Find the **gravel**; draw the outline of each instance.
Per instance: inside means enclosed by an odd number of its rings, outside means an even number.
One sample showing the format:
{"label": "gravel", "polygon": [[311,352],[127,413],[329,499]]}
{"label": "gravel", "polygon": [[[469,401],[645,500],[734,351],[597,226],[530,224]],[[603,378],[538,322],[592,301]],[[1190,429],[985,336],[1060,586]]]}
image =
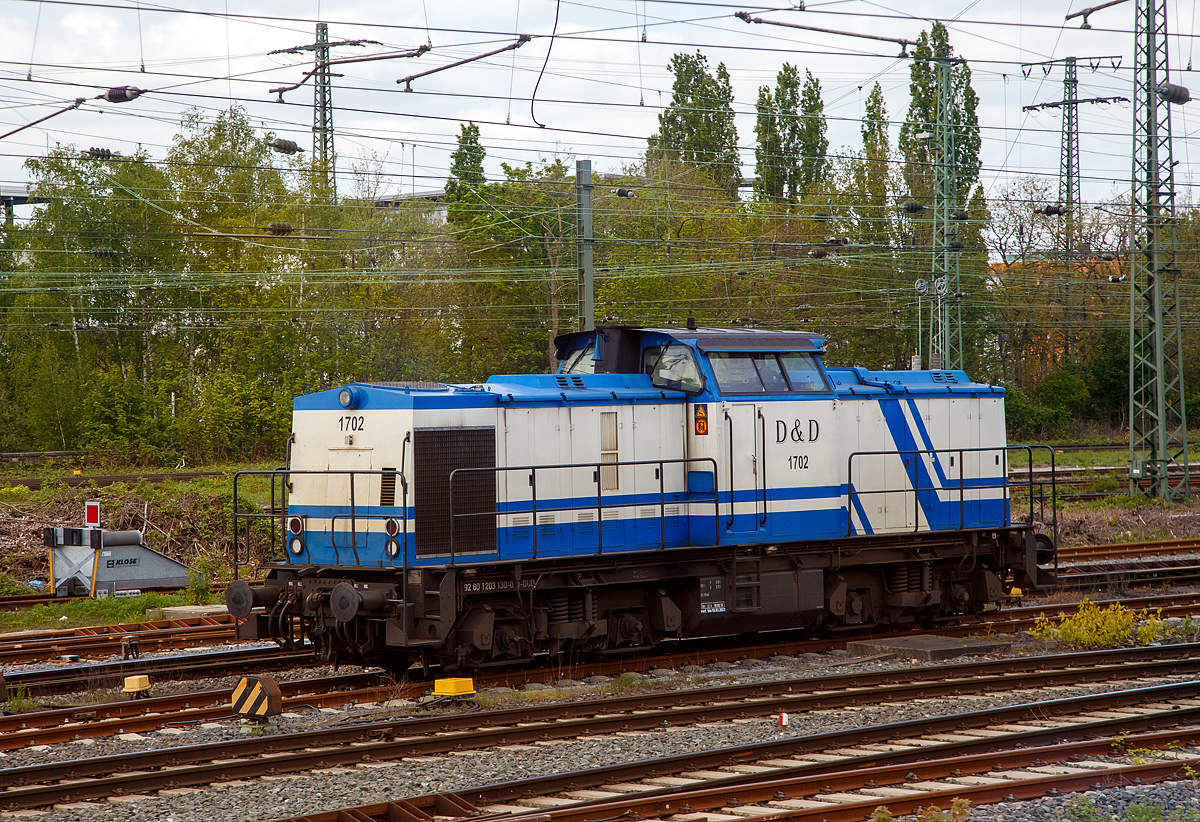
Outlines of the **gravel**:
{"label": "gravel", "polygon": [[[674,727],[607,738],[588,738],[369,764],[363,766],[265,778],[148,797],[91,802],[42,812],[36,818],[45,822],[73,820],[98,822],[144,818],[181,822],[256,822],[440,791],[452,791],[506,780],[782,738],[1033,701],[1040,695],[1020,692],[915,700],[892,704],[858,706],[791,715],[789,727],[781,728],[773,717]],[[735,683],[909,667],[917,663],[878,660],[857,664],[843,652],[685,667],[677,671],[654,670],[636,678],[640,689],[694,688],[709,683]],[[11,766],[244,738],[242,722],[228,721],[144,734],[138,739],[105,738],[10,752],[0,763]],[[1057,819],[1052,814],[1068,807],[1062,797],[1040,803],[1016,803],[972,810],[972,821]],[[310,710],[280,720],[280,731],[295,731],[369,714],[376,717],[382,708],[362,706],[337,712]],[[1113,690],[1117,687],[1100,684],[1053,690],[1040,698],[1059,698]],[[545,699],[537,689],[528,689],[518,698],[512,690],[497,691],[501,699]],[[582,699],[595,690],[584,683],[571,696]],[[215,680],[192,684],[199,689],[219,686]],[[311,670],[291,672],[295,677],[318,675]],[[599,686],[613,687],[600,676],[591,680]],[[1185,680],[1189,677],[1163,677],[1161,683]],[[559,682],[555,688],[576,687],[574,683]]]}

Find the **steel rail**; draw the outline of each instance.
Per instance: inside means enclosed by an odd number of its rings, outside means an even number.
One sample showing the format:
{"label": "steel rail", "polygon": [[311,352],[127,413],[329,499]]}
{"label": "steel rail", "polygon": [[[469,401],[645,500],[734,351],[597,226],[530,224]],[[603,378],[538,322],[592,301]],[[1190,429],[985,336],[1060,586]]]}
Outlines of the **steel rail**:
{"label": "steel rail", "polygon": [[[354,728],[324,730],[316,734],[235,741],[9,769],[0,773],[10,784],[0,795],[0,807],[11,810],[125,794],[137,794],[169,787],[186,787],[227,780],[332,767],[374,761],[542,740],[550,736],[570,739],[582,734],[662,726],[662,713],[679,719],[678,711],[620,716],[443,734],[431,738],[359,739]],[[775,757],[882,742],[912,734],[937,734],[973,727],[1032,720],[1117,705],[1128,705],[1184,698],[1200,693],[1200,683],[1191,682],[956,714],[781,740],[741,749],[742,762],[754,752],[763,759],[769,750]],[[1093,733],[1101,727],[1132,732],[1200,720],[1200,708],[1184,708],[1089,724]],[[715,763],[736,760],[739,751],[728,749],[708,753]],[[711,719],[731,717],[728,706],[709,707]],[[118,763],[134,772],[95,776]],[[256,759],[238,758],[256,747]],[[981,744],[998,744],[997,736],[981,740]],[[27,785],[30,778],[55,783]],[[1062,728],[1041,731],[1063,733]]]}
{"label": "steel rail", "polygon": [[[1177,675],[1200,671],[1200,643],[1176,646],[1126,649],[1042,656],[791,679],[748,685],[671,692],[607,701],[605,710],[620,712],[646,707],[703,703],[714,699],[744,699],[802,690],[822,692],[819,707],[855,704],[864,688],[876,688],[871,694],[876,701],[891,701],[940,693],[986,692],[1016,684],[1022,687],[1103,680],[1132,673],[1140,677]],[[176,726],[229,716],[232,688],[139,699],[0,716],[0,750],[11,750],[34,744],[47,744],[120,733],[149,731],[169,725]],[[280,683],[285,709],[305,704],[322,707],[420,696],[429,690],[427,684],[379,684],[383,674],[366,673]],[[849,701],[839,701],[839,695],[830,691],[844,691]],[[526,721],[539,718],[526,713],[520,718]],[[542,681],[552,678],[554,672],[546,671]],[[921,687],[923,683],[935,683],[934,688]]]}
{"label": "steel rail", "polygon": [[[224,780],[331,767],[368,761],[534,742],[549,738],[574,738],[581,735],[661,728],[664,722],[674,724],[765,715],[799,704],[805,695],[819,703],[820,695],[811,694],[741,703],[643,710],[640,696],[620,698],[639,706],[630,714],[608,714],[546,721],[544,717],[578,710],[580,706],[545,706],[500,712],[469,713],[460,718],[465,729],[447,732],[444,717],[331,728],[311,732],[136,752],[128,754],[4,769],[0,774],[0,808],[17,809],[174,787],[192,786]],[[795,751],[828,748],[834,739],[858,739],[856,744],[883,741],[908,732],[929,734],[973,726],[1037,719],[1078,711],[1191,697],[1200,693],[1200,682],[1187,682],[977,711],[787,740]],[[1200,707],[1155,713],[1163,722],[1177,723],[1183,717],[1200,720]],[[616,699],[585,706],[594,711],[611,710]],[[490,727],[487,721],[501,719],[521,724]],[[860,696],[872,700],[873,690],[864,688]],[[526,722],[522,716],[544,718]],[[113,773],[133,768],[134,773]]]}
{"label": "steel rail", "polygon": [[218,675],[231,675],[261,671],[266,663],[274,669],[292,668],[315,664],[316,658],[312,650],[285,652],[274,646],[220,651],[210,651],[180,656],[133,659],[49,669],[10,671],[3,673],[7,687],[20,687],[33,696],[71,692],[75,690],[119,685],[126,675],[143,673],[154,675],[161,680],[176,680]]}

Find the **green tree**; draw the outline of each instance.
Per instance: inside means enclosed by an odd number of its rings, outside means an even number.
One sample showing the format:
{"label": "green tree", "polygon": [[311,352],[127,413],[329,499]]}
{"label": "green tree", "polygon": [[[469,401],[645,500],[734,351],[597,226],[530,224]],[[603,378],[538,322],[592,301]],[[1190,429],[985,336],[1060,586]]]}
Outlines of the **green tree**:
{"label": "green tree", "polygon": [[779,116],[771,90],[767,85],[759,88],[759,95],[756,107],[757,114],[755,127],[756,139],[756,177],[754,183],[754,191],[757,198],[764,201],[781,201],[784,197],[784,193],[788,172],[782,151],[782,137],[779,127]]}
{"label": "green tree", "polygon": [[730,199],[735,198],[741,178],[730,76],[723,63],[718,65],[715,76],[709,73],[707,60],[699,51],[692,55],[679,53],[673,56],[667,67],[674,76],[671,102],[659,116],[659,131],[649,139],[649,155],[671,157],[703,167]]}
{"label": "green tree", "polygon": [[824,189],[829,165],[828,152],[827,126],[819,81],[806,69],[806,78],[801,95],[800,106],[798,145],[800,161],[797,185],[798,193],[819,193]]}
{"label": "green tree", "polygon": [[862,148],[860,157],[854,166],[854,207],[857,217],[860,242],[876,253],[891,247],[891,230],[890,207],[894,192],[892,156],[886,108],[880,84],[876,82],[869,93],[861,126]]}
{"label": "green tree", "polygon": [[482,189],[486,182],[484,171],[485,150],[481,145],[479,127],[473,122],[461,125],[456,149],[451,156],[451,165],[446,187],[446,198],[450,222],[459,223],[469,220],[478,210],[472,206],[479,203]]}
{"label": "green tree", "polygon": [[[936,147],[937,97],[937,61],[955,59],[945,25],[935,21],[930,31],[920,33],[910,69],[910,103],[906,119],[900,130],[899,147],[904,160],[904,177],[910,196],[928,201],[933,191],[933,163]],[[951,74],[951,100],[949,121],[955,130],[954,164],[956,168],[959,199],[965,198],[969,189],[977,182],[980,166],[980,138],[977,114],[978,98],[971,84],[971,71],[965,60],[959,59],[954,63]]]}
{"label": "green tree", "polygon": [[801,162],[803,154],[803,125],[801,117],[801,85],[798,70],[794,65],[784,63],[777,75],[776,82],[775,100],[779,115],[782,162],[786,173],[784,196],[789,202],[798,202],[804,191],[801,172]]}

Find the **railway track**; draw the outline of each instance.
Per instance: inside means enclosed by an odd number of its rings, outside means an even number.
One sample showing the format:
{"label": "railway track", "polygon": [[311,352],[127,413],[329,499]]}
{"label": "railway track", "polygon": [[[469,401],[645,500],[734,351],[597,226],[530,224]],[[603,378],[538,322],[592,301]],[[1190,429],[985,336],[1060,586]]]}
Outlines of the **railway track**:
{"label": "railway track", "polygon": [[[721,687],[701,691],[625,696],[589,703],[572,703],[340,725],[307,731],[9,768],[0,771],[0,806],[11,810],[273,774],[283,774],[422,756],[599,734],[612,735],[771,715],[779,711],[828,710],[839,705],[916,699],[918,694],[1010,692],[1029,687],[1043,688],[1054,682],[1075,685],[1089,668],[1080,657],[1056,671],[1004,672],[982,678],[971,672],[941,682],[880,684],[868,677],[842,692],[815,693],[813,679]],[[679,766],[681,771],[816,754],[823,766],[853,758],[836,752],[863,745],[873,745],[872,759],[886,755],[878,748],[928,752],[952,742],[981,754],[1003,744],[1030,744],[1060,739],[1066,727],[1092,735],[1136,734],[1200,721],[1200,682],[1190,681],[873,726],[690,756],[669,767],[658,760],[624,772],[620,779],[664,774]],[[1117,663],[1117,670],[1094,675],[1137,681],[1146,661]],[[763,765],[748,770],[782,770],[779,766]],[[1191,667],[1197,659],[1169,661]],[[607,785],[611,775],[594,783]]]}
{"label": "railway track", "polygon": [[[1005,675],[1019,672],[1021,687],[1041,687],[1099,681],[1130,674],[1132,665],[1142,677],[1200,673],[1200,644],[1157,647],[920,667],[878,672],[795,678],[723,691],[723,699],[767,699],[772,692],[787,692],[781,703],[790,711],[821,709],[857,704],[869,694],[879,702],[953,694],[988,692],[1013,683]],[[86,738],[153,731],[168,725],[175,727],[229,717],[232,689],[218,689],[137,700],[81,705],[0,717],[0,751]],[[395,683],[382,673],[365,673],[280,683],[285,711],[301,705],[317,709],[415,699],[428,692],[428,683]],[[678,706],[709,702],[711,691],[698,690],[612,700],[605,704],[619,712],[668,704]],[[546,682],[561,678],[557,671],[544,670],[527,679]],[[504,684],[497,678],[482,678],[476,683],[483,688]],[[792,693],[820,692],[816,698],[795,698]],[[851,665],[877,658],[840,660],[839,665]],[[521,722],[544,718],[542,714],[525,713]],[[544,714],[553,716],[561,709],[550,706]]]}
{"label": "railway track", "polygon": [[[659,646],[654,652],[596,661],[494,671],[477,678],[485,686],[508,686],[530,681],[549,681],[565,678],[578,679],[597,674],[614,675],[629,671],[740,660],[750,656],[792,655],[803,653],[818,653],[844,647],[847,639],[886,636],[910,636],[920,633],[966,636],[974,634],[1007,633],[1032,629],[1041,615],[1054,618],[1076,612],[1078,603],[1010,608],[926,630],[813,639],[796,639],[765,643],[747,649],[744,637],[728,637],[722,642],[704,641],[704,648],[684,645],[675,648]],[[134,659],[95,664],[9,672],[4,675],[9,687],[22,687],[32,696],[67,693],[80,690],[113,687],[125,676],[145,672],[155,681],[212,677],[312,666],[318,664],[311,651],[284,651],[272,646],[154,658]],[[1120,600],[1128,609],[1156,611],[1163,617],[1186,617],[1200,612],[1200,594],[1146,596]],[[407,673],[408,679],[423,680],[415,669]],[[1104,607],[1116,600],[1099,600],[1095,603]]]}
{"label": "railway track", "polygon": [[227,476],[225,471],[195,471],[191,472],[161,472],[137,474],[103,475],[79,475],[48,477],[0,478],[0,485],[9,486],[23,486],[33,490],[38,490],[48,484],[61,484],[71,487],[94,485],[101,487],[119,483],[135,484],[139,482],[147,482],[156,484],[171,481],[183,482],[206,478],[221,478]]}
{"label": "railway track", "polygon": [[124,641],[135,638],[140,652],[169,650],[230,641],[235,638],[234,620],[227,614],[202,617],[83,627],[70,629],[16,633],[4,636],[0,644],[0,663],[16,664],[48,660],[58,656],[77,657],[122,654]]}

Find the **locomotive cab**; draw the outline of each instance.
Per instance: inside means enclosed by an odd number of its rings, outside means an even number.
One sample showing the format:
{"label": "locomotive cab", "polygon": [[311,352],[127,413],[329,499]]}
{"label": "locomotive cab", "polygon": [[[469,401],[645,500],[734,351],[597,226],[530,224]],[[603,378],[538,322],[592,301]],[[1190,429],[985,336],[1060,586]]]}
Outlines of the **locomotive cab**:
{"label": "locomotive cab", "polygon": [[558,373],[493,377],[484,384],[360,383],[296,399],[289,466],[270,478],[287,497],[282,559],[269,564],[266,587],[231,586],[227,598],[243,636],[270,636],[285,644],[307,638],[326,656],[478,666],[570,652],[618,651],[691,638],[785,629],[857,630],[865,626],[937,621],[999,605],[1008,586],[1034,588],[1050,579],[1038,562],[1039,539],[1032,525],[1013,523],[1001,388],[974,383],[961,371],[888,372],[823,366],[824,338],[807,333],[740,329],[610,327],[558,337]]}

